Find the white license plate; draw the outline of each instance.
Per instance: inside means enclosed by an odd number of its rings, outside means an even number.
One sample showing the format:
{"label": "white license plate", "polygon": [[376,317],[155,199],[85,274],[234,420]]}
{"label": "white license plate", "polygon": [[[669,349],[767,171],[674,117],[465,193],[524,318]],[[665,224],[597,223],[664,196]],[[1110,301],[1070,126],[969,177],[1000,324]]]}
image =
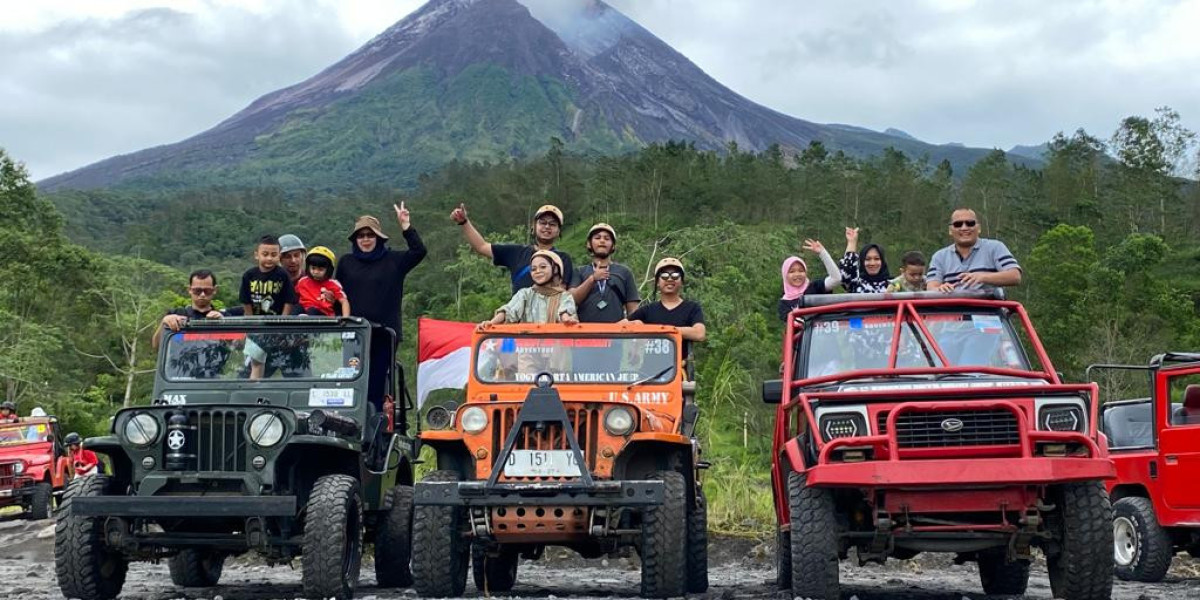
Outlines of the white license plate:
{"label": "white license plate", "polygon": [[577,477],[581,475],[579,467],[576,463],[573,451],[567,450],[512,450],[504,467],[504,475],[512,477],[537,477],[541,476],[560,477]]}

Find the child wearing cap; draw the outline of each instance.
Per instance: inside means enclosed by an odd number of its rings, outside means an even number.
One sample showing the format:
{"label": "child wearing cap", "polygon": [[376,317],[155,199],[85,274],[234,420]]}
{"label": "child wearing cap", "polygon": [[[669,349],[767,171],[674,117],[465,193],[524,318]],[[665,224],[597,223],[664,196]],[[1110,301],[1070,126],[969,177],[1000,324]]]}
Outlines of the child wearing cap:
{"label": "child wearing cap", "polygon": [[341,316],[350,317],[350,304],[340,283],[332,277],[336,263],[336,257],[332,250],[323,246],[317,246],[310,251],[305,260],[305,275],[295,284],[300,304],[305,314],[316,316],[335,316],[334,303],[340,303]]}
{"label": "child wearing cap", "polygon": [[536,251],[530,261],[530,274],[533,282],[532,286],[518,290],[506,304],[496,310],[493,317],[480,323],[476,330],[481,330],[492,324],[513,323],[553,323],[578,324],[575,302],[570,293],[563,288],[563,263],[556,253],[543,250]]}
{"label": "child wearing cap", "polygon": [[256,266],[246,271],[243,275],[239,296],[245,315],[289,315],[291,306],[295,301],[294,287],[285,270],[279,265],[280,253],[280,242],[275,236],[267,235],[260,238],[256,246],[255,253]]}

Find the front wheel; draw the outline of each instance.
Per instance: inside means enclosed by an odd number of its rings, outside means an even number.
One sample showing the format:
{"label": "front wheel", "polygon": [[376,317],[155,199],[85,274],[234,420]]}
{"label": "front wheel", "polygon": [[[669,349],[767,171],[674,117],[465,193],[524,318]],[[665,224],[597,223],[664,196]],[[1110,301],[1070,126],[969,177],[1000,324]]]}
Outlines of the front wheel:
{"label": "front wheel", "polygon": [[709,588],[708,569],[707,503],[706,498],[702,490],[696,490],[696,501],[689,507],[687,521],[687,546],[686,567],[687,589],[688,593],[703,593]]}
{"label": "front wheel", "polygon": [[193,549],[185,549],[169,559],[169,570],[172,581],[176,586],[185,587],[209,587],[216,586],[221,578],[225,557],[222,553],[200,551]]}
{"label": "front wheel", "polygon": [[1022,596],[1027,589],[1030,572],[1030,562],[1026,560],[1018,560],[1008,561],[1004,550],[992,550],[980,553],[978,557],[978,566],[981,583],[985,594],[991,596]]}
{"label": "front wheel", "polygon": [[838,534],[834,501],[831,490],[806,486],[806,476],[793,472],[788,474],[788,490],[790,521],[791,581],[792,596],[818,600],[839,600],[840,586],[838,564]]}
{"label": "front wheel", "polygon": [[410,566],[412,541],[413,487],[398,484],[391,491],[391,506],[381,522],[376,533],[374,549],[376,579],[379,587],[398,588],[412,586],[413,580]]}
{"label": "front wheel", "polygon": [[1174,555],[1173,543],[1166,531],[1158,523],[1151,500],[1139,497],[1127,497],[1119,500],[1113,505],[1113,539],[1115,574],[1120,578],[1127,581],[1156,582],[1161,581],[1167,573]]}
{"label": "front wheel", "polygon": [[35,485],[32,493],[30,497],[29,518],[33,520],[41,520],[49,518],[52,512],[53,502],[53,490],[50,483],[43,482]]}
{"label": "front wheel", "polygon": [[99,476],[72,480],[65,493],[63,505],[56,518],[54,547],[56,576],[61,592],[65,597],[83,600],[110,600],[120,593],[126,578],[128,563],[123,556],[108,549],[103,538],[103,520],[98,518],[73,516],[71,508],[73,498],[103,496],[108,483],[108,478]]}
{"label": "front wheel", "polygon": [[641,579],[641,596],[645,598],[670,598],[684,595],[686,588],[686,544],[687,540],[686,523],[687,518],[686,483],[682,474],[672,471],[660,471],[650,477],[664,483],[664,499],[663,504],[646,508],[643,513],[642,536],[640,551],[642,564]]}
{"label": "front wheel", "polygon": [[508,592],[514,587],[517,577],[519,558],[519,553],[510,549],[501,549],[497,556],[488,556],[485,546],[476,543],[472,548],[472,570],[474,583],[478,591],[488,594],[495,592]]}
{"label": "front wheel", "polygon": [[1047,565],[1053,597],[1065,600],[1109,600],[1111,596],[1114,565],[1112,557],[1113,540],[1112,511],[1107,492],[1101,482],[1063,484],[1055,495],[1057,511],[1052,514],[1057,538],[1053,553],[1047,553]]}
{"label": "front wheel", "polygon": [[[462,595],[466,585],[466,576],[470,555],[469,541],[464,538],[464,508],[455,506],[422,505],[415,507],[413,521],[413,553],[412,568],[416,592],[422,597],[454,597]],[[450,470],[439,470],[428,474],[423,480],[427,482],[442,482],[459,481],[458,473]]]}
{"label": "front wheel", "polygon": [[314,485],[307,503],[301,562],[304,594],[309,597],[347,599],[352,598],[358,581],[361,563],[362,541],[362,515],[358,480],[346,475],[327,475],[319,478]]}

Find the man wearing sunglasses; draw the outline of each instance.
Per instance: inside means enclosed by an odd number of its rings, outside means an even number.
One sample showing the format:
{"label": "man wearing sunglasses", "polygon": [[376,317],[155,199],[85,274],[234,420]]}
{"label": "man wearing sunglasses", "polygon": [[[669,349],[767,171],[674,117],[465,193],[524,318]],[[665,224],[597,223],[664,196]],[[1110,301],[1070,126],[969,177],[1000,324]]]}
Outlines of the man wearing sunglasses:
{"label": "man wearing sunglasses", "polygon": [[1012,253],[1002,241],[980,237],[979,221],[975,212],[967,207],[953,211],[948,230],[954,243],[937,251],[933,256],[926,276],[927,290],[946,292],[957,290],[1015,286],[1020,284],[1022,279],[1022,269]]}
{"label": "man wearing sunglasses", "polygon": [[208,270],[203,269],[192,272],[189,277],[188,294],[190,298],[190,304],[185,307],[171,311],[161,320],[161,328],[155,331],[152,340],[152,347],[157,349],[161,339],[161,329],[168,329],[173,332],[178,330],[190,319],[218,319],[225,315],[213,307],[212,301],[217,290],[215,274]]}
{"label": "man wearing sunglasses", "polygon": [[683,339],[683,353],[689,364],[689,370],[691,363],[691,343],[696,342],[704,342],[706,338],[706,330],[703,311],[700,304],[691,300],[685,300],[681,295],[685,277],[684,267],[679,259],[668,257],[659,261],[655,268],[656,287],[659,297],[659,301],[640,307],[628,316],[628,322],[643,324],[668,325],[677,327]]}

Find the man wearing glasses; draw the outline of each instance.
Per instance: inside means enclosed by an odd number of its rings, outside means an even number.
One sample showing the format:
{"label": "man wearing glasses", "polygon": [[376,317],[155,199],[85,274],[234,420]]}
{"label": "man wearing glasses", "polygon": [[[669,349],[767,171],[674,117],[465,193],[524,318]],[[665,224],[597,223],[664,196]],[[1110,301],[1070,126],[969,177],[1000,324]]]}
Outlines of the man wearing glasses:
{"label": "man wearing glasses", "polygon": [[975,212],[968,208],[959,208],[952,213],[949,229],[953,244],[937,251],[933,256],[926,276],[927,290],[946,292],[957,290],[1015,286],[1021,283],[1022,269],[1012,253],[1002,241],[980,237],[979,221]]}
{"label": "man wearing glasses", "polygon": [[686,276],[683,265],[678,259],[669,257],[661,259],[655,266],[656,287],[659,297],[659,301],[640,307],[628,316],[628,322],[639,324],[665,325],[674,326],[678,329],[684,341],[682,351],[688,363],[689,373],[692,369],[691,350],[692,343],[704,342],[706,338],[706,329],[702,307],[698,302],[684,299],[681,294]]}
{"label": "man wearing glasses", "polygon": [[[217,288],[215,275],[209,270],[201,269],[192,272],[189,277],[188,293],[191,301],[188,306],[170,312],[161,320],[161,329],[168,329],[173,332],[177,331],[190,319],[218,319],[224,316],[222,312],[215,309],[212,304]],[[157,350],[161,339],[161,330],[156,330],[152,339],[152,346]]]}
{"label": "man wearing glasses", "polygon": [[466,207],[461,203],[451,213],[451,220],[461,227],[465,239],[476,253],[492,260],[494,265],[509,269],[513,294],[524,288],[532,287],[533,281],[530,272],[530,262],[534,253],[540,250],[552,251],[561,258],[563,265],[563,285],[569,290],[578,286],[578,277],[569,254],[555,248],[554,244],[561,236],[563,224],[563,212],[553,205],[542,205],[534,214],[532,225],[533,244],[526,245],[516,244],[492,244],[485,239],[468,219]]}

